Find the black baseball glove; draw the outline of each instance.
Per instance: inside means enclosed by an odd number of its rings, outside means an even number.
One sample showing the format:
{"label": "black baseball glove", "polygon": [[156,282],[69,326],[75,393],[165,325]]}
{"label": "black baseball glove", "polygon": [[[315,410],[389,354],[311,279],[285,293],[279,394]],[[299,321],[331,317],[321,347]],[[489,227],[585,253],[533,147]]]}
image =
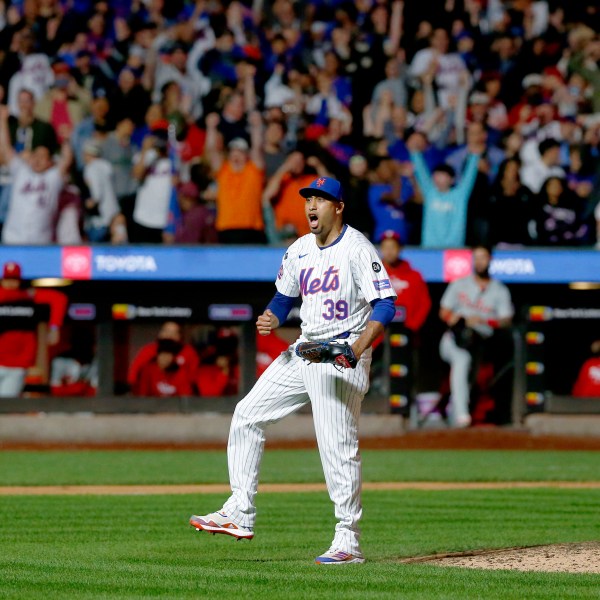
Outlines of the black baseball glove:
{"label": "black baseball glove", "polygon": [[473,351],[478,348],[482,340],[481,336],[477,331],[472,328],[467,326],[464,318],[460,318],[456,324],[450,328],[454,336],[456,345],[461,348],[471,351]]}
{"label": "black baseball glove", "polygon": [[296,347],[295,352],[301,358],[313,363],[328,363],[345,368],[355,368],[358,362],[351,346],[347,343],[325,342],[301,342]]}

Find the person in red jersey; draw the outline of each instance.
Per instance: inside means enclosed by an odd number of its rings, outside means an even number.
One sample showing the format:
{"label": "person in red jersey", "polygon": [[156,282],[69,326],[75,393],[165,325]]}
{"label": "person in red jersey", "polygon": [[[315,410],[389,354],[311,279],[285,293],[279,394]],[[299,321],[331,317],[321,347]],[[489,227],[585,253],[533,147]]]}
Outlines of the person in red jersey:
{"label": "person in red jersey", "polygon": [[188,396],[192,394],[192,382],[188,370],[178,363],[177,359],[180,348],[179,343],[171,339],[158,339],[157,344],[157,352],[155,357],[141,367],[139,374],[138,393],[142,396],[161,397]]}
{"label": "person in red jersey", "polygon": [[157,336],[157,340],[146,345],[141,348],[130,365],[128,376],[128,383],[132,392],[136,395],[143,395],[140,390],[140,375],[143,366],[151,362],[155,361],[158,353],[159,343],[163,340],[171,340],[177,344],[175,348],[175,361],[178,366],[186,372],[189,381],[195,381],[199,363],[198,355],[192,346],[183,342],[183,336],[181,327],[177,322],[171,321],[166,321],[161,327]]}
{"label": "person in red jersey", "polygon": [[389,275],[391,283],[397,295],[394,305],[404,307],[406,312],[405,326],[413,332],[418,331],[424,323],[429,313],[431,306],[431,300],[428,288],[421,274],[416,270],[412,268],[409,262],[401,258],[402,243],[399,234],[391,229],[383,233],[380,238],[380,252],[385,268]]}
{"label": "person in red jersey", "polygon": [[[37,319],[7,319],[0,325],[0,397],[18,397],[23,391],[27,369],[35,364],[38,346]],[[50,310],[48,337],[48,345],[55,345],[59,342],[60,333],[68,303],[66,295],[54,290],[29,288],[24,286],[21,267],[17,262],[10,261],[4,264],[2,278],[0,282],[0,305],[29,305],[44,304],[49,306]]]}
{"label": "person in red jersey", "polygon": [[593,397],[600,398],[600,339],[594,342],[591,347],[592,356],[584,362],[580,369],[578,376],[572,391],[572,395],[576,397]]}

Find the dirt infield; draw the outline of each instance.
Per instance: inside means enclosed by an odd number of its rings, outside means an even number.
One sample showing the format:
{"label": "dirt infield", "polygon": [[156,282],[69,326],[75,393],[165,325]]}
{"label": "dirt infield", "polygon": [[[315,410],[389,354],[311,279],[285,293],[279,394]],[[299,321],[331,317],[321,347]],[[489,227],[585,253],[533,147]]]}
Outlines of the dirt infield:
{"label": "dirt infield", "polygon": [[[15,495],[145,495],[215,494],[230,493],[229,484],[186,484],[182,485],[74,485],[52,486],[0,486],[0,496]],[[364,482],[362,490],[387,491],[418,490],[427,491],[475,490],[528,489],[550,488],[557,489],[600,489],[600,482],[572,482],[568,481],[534,482]],[[259,488],[261,493],[293,493],[326,492],[325,483],[290,483],[288,484],[261,484]]]}
{"label": "dirt infield", "polygon": [[[458,449],[473,450],[477,449],[502,450],[600,450],[600,437],[583,437],[548,435],[533,435],[527,431],[511,428],[497,427],[477,427],[466,430],[426,430],[410,431],[394,437],[374,437],[361,439],[361,449],[405,449],[409,450],[430,449]],[[225,450],[227,442],[172,445],[162,444],[39,444],[8,442],[0,442],[0,450],[30,450],[123,449],[152,450],[169,449],[194,450]],[[278,449],[299,449],[316,447],[316,441],[310,440],[267,442],[267,448]]]}
{"label": "dirt infield", "polygon": [[498,570],[505,569],[509,570],[600,574],[600,542],[584,542],[583,543],[557,544],[532,547],[525,547],[467,552],[402,559],[399,563],[424,563],[442,566]]}

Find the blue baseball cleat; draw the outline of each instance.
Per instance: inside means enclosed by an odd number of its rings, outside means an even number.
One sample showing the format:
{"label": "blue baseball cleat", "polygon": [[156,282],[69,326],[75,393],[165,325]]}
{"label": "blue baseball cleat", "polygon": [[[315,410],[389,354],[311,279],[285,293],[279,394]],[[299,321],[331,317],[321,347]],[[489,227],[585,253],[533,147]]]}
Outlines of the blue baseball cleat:
{"label": "blue baseball cleat", "polygon": [[315,559],[316,564],[329,565],[335,565],[357,563],[364,563],[365,559],[360,556],[356,556],[343,551],[330,550]]}

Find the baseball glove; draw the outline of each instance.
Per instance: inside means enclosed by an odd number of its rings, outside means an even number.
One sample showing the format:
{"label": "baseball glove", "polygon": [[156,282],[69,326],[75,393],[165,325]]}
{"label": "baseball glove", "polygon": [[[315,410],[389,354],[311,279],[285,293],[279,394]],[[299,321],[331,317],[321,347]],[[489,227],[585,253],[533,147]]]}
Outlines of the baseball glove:
{"label": "baseball glove", "polygon": [[450,328],[454,336],[456,345],[471,352],[476,350],[479,346],[482,340],[481,336],[477,331],[472,328],[467,326],[464,318],[460,318],[458,322],[454,326]]}
{"label": "baseball glove", "polygon": [[296,346],[295,353],[301,358],[313,363],[328,363],[345,368],[355,368],[358,362],[351,346],[347,343],[325,342],[301,342]]}

